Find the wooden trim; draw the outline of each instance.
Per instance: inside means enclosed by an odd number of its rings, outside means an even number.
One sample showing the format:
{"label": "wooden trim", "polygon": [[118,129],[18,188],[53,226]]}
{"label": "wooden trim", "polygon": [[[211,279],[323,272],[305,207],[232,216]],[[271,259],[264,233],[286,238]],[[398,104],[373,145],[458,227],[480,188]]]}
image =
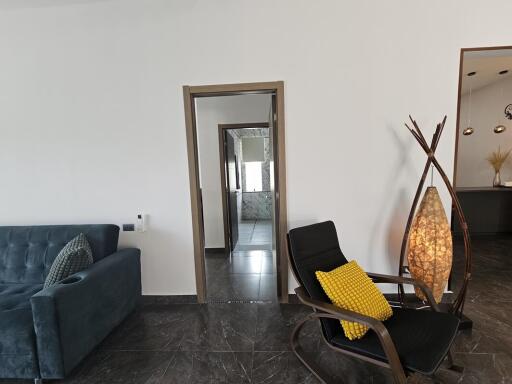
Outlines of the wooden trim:
{"label": "wooden trim", "polygon": [[206,299],[206,282],[204,252],[204,226],[202,216],[202,205],[199,176],[197,140],[195,126],[195,110],[193,97],[189,86],[183,86],[186,131],[189,172],[190,194],[191,201],[193,237],[194,247],[194,260],[196,279],[196,284],[197,298],[199,303],[204,303]]}
{"label": "wooden trim", "polygon": [[512,49],[512,46],[491,46],[489,47],[479,47],[465,48],[461,48],[461,52],[472,51],[478,51],[495,50],[499,50]]}
{"label": "wooden trim", "polygon": [[324,373],[319,371],[319,367],[314,364],[305,356],[298,341],[300,330],[306,322],[310,320],[326,318],[340,320],[353,321],[364,325],[372,329],[375,333],[387,358],[387,362],[385,362],[341,348],[334,346],[326,340],[324,335],[322,335],[328,346],[337,351],[362,360],[373,363],[377,365],[390,368],[394,378],[394,382],[398,384],[406,384],[406,373],[398,355],[395,345],[387,329],[382,322],[373,318],[352,311],[346,310],[328,303],[313,299],[308,296],[304,288],[301,286],[295,289],[295,291],[301,303],[311,308],[315,311],[309,315],[297,324],[294,329],[290,338],[292,349],[295,354],[304,365],[318,378],[325,383],[335,382]]}
{"label": "wooden trim", "polygon": [[269,128],[269,123],[267,122],[257,122],[253,123],[240,123],[220,124],[218,125],[219,129],[235,129],[256,128]]}
{"label": "wooden trim", "polygon": [[258,93],[270,93],[276,90],[282,82],[261,82],[257,83],[251,83],[229,84],[194,86],[190,86],[190,92],[196,97],[221,96],[226,96],[239,94]]}
{"label": "wooden trim", "polygon": [[197,145],[197,138],[194,99],[198,97],[217,96],[226,96],[240,94],[263,93],[276,93],[276,107],[277,123],[274,130],[277,141],[278,151],[274,153],[275,175],[277,180],[276,191],[276,212],[279,219],[276,228],[276,261],[279,279],[278,284],[278,295],[280,302],[288,303],[288,265],[286,236],[287,232],[286,174],[285,157],[284,81],[271,82],[211,85],[199,86],[184,86],[185,121],[187,133],[187,147],[189,167],[189,176],[191,200],[191,208],[193,228],[194,254],[198,302],[204,303],[206,299],[206,283],[204,253],[204,224],[202,218],[202,209],[200,191]]}
{"label": "wooden trim", "polygon": [[[403,366],[395,346],[394,342],[385,325],[381,322],[372,318],[350,311],[341,308],[328,303],[310,298],[304,288],[301,286],[295,289],[297,299],[303,304],[309,307],[314,311],[297,323],[290,337],[290,343],[292,350],[297,357],[313,375],[319,379],[321,383],[333,383],[337,380],[322,369],[301,347],[299,341],[300,331],[307,322],[312,320],[331,319],[351,321],[363,324],[370,328],[376,333],[380,344],[386,356],[386,360],[382,360],[351,351],[345,348],[333,345],[326,337],[323,332],[321,337],[330,349],[372,364],[390,369],[396,384],[404,384],[408,383],[407,376],[414,374],[407,367]],[[453,342],[453,337],[451,343],[443,355],[448,361],[448,369],[460,373],[464,370],[462,367],[454,365],[452,354],[450,349]],[[402,279],[391,276],[377,275],[387,280],[392,280],[396,283]],[[438,366],[433,373],[434,374],[439,370]]]}
{"label": "wooden trim", "polygon": [[280,273],[280,281],[278,281],[278,296],[283,303],[288,303],[288,249],[287,232],[288,228],[287,219],[286,166],[285,143],[285,126],[284,103],[284,82],[278,82],[276,90],[276,103],[277,125],[275,128],[275,136],[277,140],[277,154],[274,155],[275,171],[279,176],[277,180],[276,189],[276,208],[278,220],[276,224],[276,246],[277,250],[276,253],[277,269]]}
{"label": "wooden trim", "polygon": [[452,182],[454,188],[457,188],[457,175],[458,153],[459,141],[460,133],[459,135],[461,118],[460,114],[461,102],[462,83],[464,76],[463,71],[463,67],[464,53],[468,52],[477,51],[504,50],[512,50],[512,46],[493,46],[491,47],[481,47],[465,48],[461,48],[460,52],[459,61],[459,76],[458,87],[457,106],[456,129],[454,161],[453,177]]}
{"label": "wooden trim", "polygon": [[456,127],[455,132],[456,130],[455,145],[454,161],[453,178],[453,185],[455,189],[456,187],[457,170],[458,158],[459,133],[460,127],[460,122],[461,116],[460,118],[461,98],[463,73],[463,61],[465,49],[461,49],[460,53],[459,62],[459,74],[458,87],[457,106]]}
{"label": "wooden trim", "polygon": [[230,231],[229,224],[229,216],[227,204],[227,195],[226,190],[227,184],[226,169],[225,144],[224,130],[221,125],[218,125],[219,145],[220,172],[221,178],[221,188],[222,204],[223,216],[224,238],[224,245],[226,250],[231,251]]}
{"label": "wooden trim", "polygon": [[[219,144],[220,171],[221,177],[221,191],[222,199],[223,219],[225,248],[231,251],[231,244],[230,233],[231,229],[229,223],[229,212],[227,204],[228,197],[226,189],[227,187],[226,162],[226,158],[224,142],[224,134],[225,130],[233,129],[256,128],[268,128],[270,124],[263,122],[258,122],[256,123],[244,123],[222,124],[218,124]],[[278,176],[274,175],[275,179]]]}

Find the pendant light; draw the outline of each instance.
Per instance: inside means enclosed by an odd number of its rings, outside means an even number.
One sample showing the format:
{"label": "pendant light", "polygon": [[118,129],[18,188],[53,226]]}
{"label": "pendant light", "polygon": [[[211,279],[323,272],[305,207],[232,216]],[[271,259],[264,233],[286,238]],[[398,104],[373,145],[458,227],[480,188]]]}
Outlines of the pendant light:
{"label": "pendant light", "polygon": [[[409,235],[409,247],[407,256],[409,268],[412,277],[425,283],[431,290],[437,303],[441,301],[449,278],[452,264],[453,248],[451,230],[444,208],[437,189],[433,184],[433,167],[432,165],[431,186],[427,187],[412,224]],[[415,288],[416,296],[422,300],[427,300],[420,289]]]}
{"label": "pendant light", "polygon": [[[497,126],[494,127],[493,132],[497,134],[503,133],[506,129],[506,127],[502,124],[501,123],[501,118],[500,118]],[[504,89],[503,80],[501,83],[501,97],[500,101],[503,100],[504,93]],[[499,72],[498,75],[504,75],[508,73],[508,70],[503,70]]]}
{"label": "pendant light", "polygon": [[[471,116],[472,96],[472,84],[471,80],[469,80],[470,84],[469,95],[469,104],[468,108],[467,125],[465,129],[463,131],[463,135],[468,136],[474,133],[474,129],[471,125]],[[467,76],[470,77],[474,76],[477,73],[473,71],[468,73]]]}

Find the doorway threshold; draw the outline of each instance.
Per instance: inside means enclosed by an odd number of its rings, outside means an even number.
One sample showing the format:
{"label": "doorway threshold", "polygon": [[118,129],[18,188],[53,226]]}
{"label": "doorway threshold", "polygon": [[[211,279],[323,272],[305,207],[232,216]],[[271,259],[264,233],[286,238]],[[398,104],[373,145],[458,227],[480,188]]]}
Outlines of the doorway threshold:
{"label": "doorway threshold", "polygon": [[271,304],[276,302],[276,300],[257,300],[243,299],[223,300],[217,300],[213,299],[211,300],[207,300],[206,303],[209,304]]}

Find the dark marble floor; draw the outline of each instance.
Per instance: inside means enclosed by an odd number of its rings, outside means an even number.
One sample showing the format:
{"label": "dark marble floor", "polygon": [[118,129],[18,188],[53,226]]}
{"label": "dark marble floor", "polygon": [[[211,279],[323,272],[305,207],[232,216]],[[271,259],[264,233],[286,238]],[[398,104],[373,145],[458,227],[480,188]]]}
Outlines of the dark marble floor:
{"label": "dark marble floor", "polygon": [[[310,311],[299,304],[280,305],[275,303],[259,304],[217,304],[199,305],[193,304],[159,305],[154,304],[141,307],[113,332],[68,378],[58,383],[139,383],[144,384],[193,383],[294,383],[310,384],[318,382],[290,352],[288,340],[293,325]],[[500,238],[474,239],[474,276],[466,305],[467,313],[474,321],[473,333],[463,333],[458,336],[454,348],[456,362],[466,368],[463,376],[444,369],[439,372],[437,378],[440,383],[512,383],[512,239]],[[318,326],[311,324],[301,335],[302,346],[328,371],[345,383],[393,383],[389,371],[333,352],[320,342]],[[414,376],[410,382],[433,383],[433,379]],[[22,381],[0,381],[2,383],[26,383]],[[458,243],[455,250],[461,252]]]}
{"label": "dark marble floor", "polygon": [[210,302],[218,302],[237,301],[241,302],[256,301],[268,302],[277,301],[277,280],[275,272],[275,265],[272,251],[262,250],[254,250],[250,251],[245,251],[233,252],[228,256],[223,254],[215,253],[206,254],[205,260],[206,268],[207,297]]}

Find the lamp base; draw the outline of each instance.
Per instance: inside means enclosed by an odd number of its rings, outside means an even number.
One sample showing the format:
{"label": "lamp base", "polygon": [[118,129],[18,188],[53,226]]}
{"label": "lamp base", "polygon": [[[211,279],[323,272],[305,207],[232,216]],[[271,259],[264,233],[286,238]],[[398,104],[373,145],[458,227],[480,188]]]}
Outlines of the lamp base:
{"label": "lamp base", "polygon": [[461,320],[459,324],[459,330],[467,330],[471,331],[473,326],[473,321],[465,315],[463,313]]}

